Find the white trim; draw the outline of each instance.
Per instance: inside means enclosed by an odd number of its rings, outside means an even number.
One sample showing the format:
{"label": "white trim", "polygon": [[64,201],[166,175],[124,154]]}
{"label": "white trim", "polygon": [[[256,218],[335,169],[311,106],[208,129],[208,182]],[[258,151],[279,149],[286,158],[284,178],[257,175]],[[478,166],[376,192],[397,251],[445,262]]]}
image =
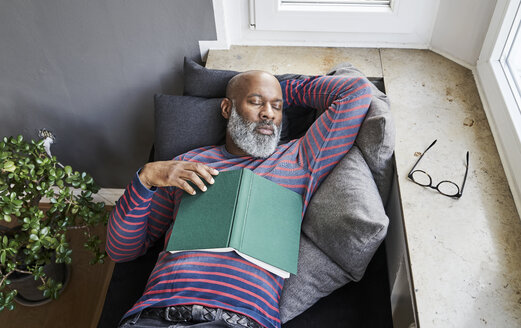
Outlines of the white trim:
{"label": "white trim", "polygon": [[501,60],[505,44],[509,35],[516,12],[521,0],[498,0],[477,66],[475,73],[477,85],[483,104],[498,150],[517,209],[519,215],[521,212],[521,171],[518,166],[521,161],[521,113],[518,108],[502,67]]}
{"label": "white trim", "polygon": [[429,49],[429,44],[417,42],[413,42],[409,43],[398,40],[390,40],[386,41],[374,40],[354,40],[328,41],[320,40],[320,37],[311,37],[306,40],[301,39],[299,35],[294,35],[295,39],[293,40],[287,40],[283,38],[276,40],[269,39],[269,36],[265,38],[260,38],[253,40],[244,40],[232,43],[232,45],[243,46],[276,46],[305,47],[325,47],[348,48],[392,48],[399,49],[397,48],[408,49]]}

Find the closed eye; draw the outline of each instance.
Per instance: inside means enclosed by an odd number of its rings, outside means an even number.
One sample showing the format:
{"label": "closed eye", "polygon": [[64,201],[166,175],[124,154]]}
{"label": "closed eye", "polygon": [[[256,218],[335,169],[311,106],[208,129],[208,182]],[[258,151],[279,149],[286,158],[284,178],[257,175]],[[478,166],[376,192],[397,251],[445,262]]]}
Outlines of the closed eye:
{"label": "closed eye", "polygon": [[282,110],[282,104],[281,102],[277,102],[272,104],[272,108],[274,108],[276,110]]}

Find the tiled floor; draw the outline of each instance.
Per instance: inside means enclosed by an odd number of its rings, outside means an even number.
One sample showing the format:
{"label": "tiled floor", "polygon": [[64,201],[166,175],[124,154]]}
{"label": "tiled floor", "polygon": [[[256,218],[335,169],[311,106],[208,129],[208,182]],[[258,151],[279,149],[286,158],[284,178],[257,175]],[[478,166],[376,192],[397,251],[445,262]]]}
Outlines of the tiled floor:
{"label": "tiled floor", "polygon": [[[383,76],[396,126],[396,161],[408,250],[420,327],[521,327],[521,225],[471,71],[439,55],[427,50],[278,47],[233,47],[229,50],[210,51],[206,67],[232,70],[263,69],[275,73],[325,74],[338,63],[349,62],[371,77]],[[414,184],[407,179],[407,173],[418,157],[437,138],[437,143],[422,160],[420,168],[428,171],[436,181],[452,180],[461,185],[465,169],[465,153],[470,152],[469,171],[463,197],[458,200],[448,198]]]}

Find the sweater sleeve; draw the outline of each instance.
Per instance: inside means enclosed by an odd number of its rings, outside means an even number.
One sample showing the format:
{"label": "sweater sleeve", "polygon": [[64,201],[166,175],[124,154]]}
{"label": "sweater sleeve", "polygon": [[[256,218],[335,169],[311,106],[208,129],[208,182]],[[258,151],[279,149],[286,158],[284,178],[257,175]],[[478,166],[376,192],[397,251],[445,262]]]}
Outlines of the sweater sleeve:
{"label": "sweater sleeve", "polygon": [[299,151],[298,160],[301,165],[309,170],[314,175],[313,189],[315,189],[340,160],[350,149],[354,142],[371,102],[371,91],[369,81],[363,77],[329,76],[317,76],[302,80],[288,80],[280,83],[284,94],[284,107],[297,106],[312,108],[316,108],[321,114],[299,141]]}
{"label": "sweater sleeve", "polygon": [[140,180],[137,172],[130,184],[126,188],[124,193],[116,203],[110,215],[107,230],[106,252],[114,262],[123,262],[132,260],[145,253],[148,248],[165,233],[173,221],[174,207],[173,194],[169,188],[154,188],[151,190],[145,187]]}

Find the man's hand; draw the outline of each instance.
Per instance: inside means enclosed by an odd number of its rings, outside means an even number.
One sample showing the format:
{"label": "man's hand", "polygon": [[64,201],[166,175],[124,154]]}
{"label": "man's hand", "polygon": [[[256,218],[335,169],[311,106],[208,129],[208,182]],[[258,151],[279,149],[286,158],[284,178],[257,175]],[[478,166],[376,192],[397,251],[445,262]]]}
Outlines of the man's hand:
{"label": "man's hand", "polygon": [[149,189],[153,186],[158,187],[174,186],[184,190],[193,196],[196,192],[192,186],[187,182],[190,181],[201,190],[206,192],[207,188],[201,178],[210,184],[214,183],[213,175],[218,175],[218,171],[204,164],[181,161],[172,160],[168,161],[160,161],[148,163],[145,165],[139,174],[139,177],[143,185]]}

